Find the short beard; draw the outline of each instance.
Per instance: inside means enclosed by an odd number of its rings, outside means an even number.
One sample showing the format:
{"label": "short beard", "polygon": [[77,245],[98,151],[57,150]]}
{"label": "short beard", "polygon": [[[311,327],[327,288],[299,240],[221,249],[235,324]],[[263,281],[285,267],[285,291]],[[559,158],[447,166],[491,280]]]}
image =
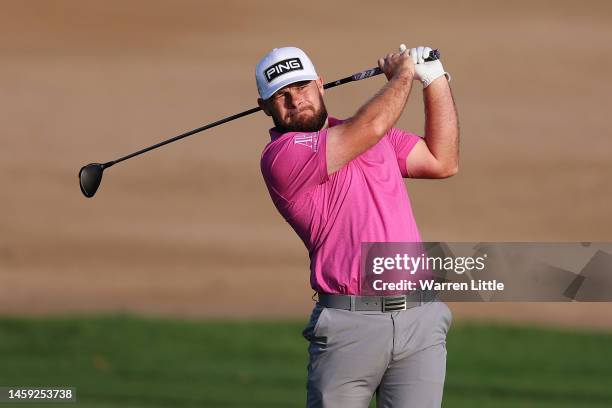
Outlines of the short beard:
{"label": "short beard", "polygon": [[328,114],[324,103],[322,97],[320,97],[320,108],[318,112],[315,112],[314,116],[307,119],[297,121],[291,124],[287,125],[282,124],[274,114],[271,115],[277,131],[281,133],[294,132],[315,132],[321,130],[326,123]]}

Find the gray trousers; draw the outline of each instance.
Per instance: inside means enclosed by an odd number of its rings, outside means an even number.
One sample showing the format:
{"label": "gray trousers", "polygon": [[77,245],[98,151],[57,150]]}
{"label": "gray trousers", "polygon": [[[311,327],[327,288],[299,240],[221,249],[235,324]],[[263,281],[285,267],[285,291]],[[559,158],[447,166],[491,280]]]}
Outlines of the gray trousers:
{"label": "gray trousers", "polygon": [[432,408],[441,406],[446,367],[446,335],[452,321],[452,314],[446,303],[435,301],[403,311],[390,313],[376,312],[354,312],[323,307],[317,304],[313,310],[310,320],[302,334],[310,342],[307,389],[307,407],[338,408],[366,408],[376,391],[377,408]]}

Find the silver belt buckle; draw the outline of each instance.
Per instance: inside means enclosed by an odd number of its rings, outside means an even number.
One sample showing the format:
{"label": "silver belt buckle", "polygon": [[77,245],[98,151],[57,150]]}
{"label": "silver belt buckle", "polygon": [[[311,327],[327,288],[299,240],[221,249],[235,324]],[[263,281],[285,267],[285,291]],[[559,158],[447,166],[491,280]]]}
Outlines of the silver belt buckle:
{"label": "silver belt buckle", "polygon": [[406,298],[403,294],[399,296],[384,296],[383,299],[382,306],[383,312],[390,312],[407,310]]}

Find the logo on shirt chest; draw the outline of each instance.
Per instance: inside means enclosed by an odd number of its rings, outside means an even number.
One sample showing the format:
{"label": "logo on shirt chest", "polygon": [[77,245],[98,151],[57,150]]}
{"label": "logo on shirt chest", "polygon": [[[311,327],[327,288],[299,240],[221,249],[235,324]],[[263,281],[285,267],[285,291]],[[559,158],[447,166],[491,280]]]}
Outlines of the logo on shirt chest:
{"label": "logo on shirt chest", "polygon": [[311,149],[316,152],[318,147],[318,140],[317,133],[308,133],[304,134],[299,134],[294,137],[294,144],[301,145]]}

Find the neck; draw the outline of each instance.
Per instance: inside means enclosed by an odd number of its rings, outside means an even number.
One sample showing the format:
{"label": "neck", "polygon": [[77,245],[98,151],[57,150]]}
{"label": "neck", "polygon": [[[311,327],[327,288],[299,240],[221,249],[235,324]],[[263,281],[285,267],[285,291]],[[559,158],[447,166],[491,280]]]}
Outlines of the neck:
{"label": "neck", "polygon": [[322,128],[321,127],[321,131],[323,129],[327,129],[329,126],[329,115],[326,119],[324,124]]}

